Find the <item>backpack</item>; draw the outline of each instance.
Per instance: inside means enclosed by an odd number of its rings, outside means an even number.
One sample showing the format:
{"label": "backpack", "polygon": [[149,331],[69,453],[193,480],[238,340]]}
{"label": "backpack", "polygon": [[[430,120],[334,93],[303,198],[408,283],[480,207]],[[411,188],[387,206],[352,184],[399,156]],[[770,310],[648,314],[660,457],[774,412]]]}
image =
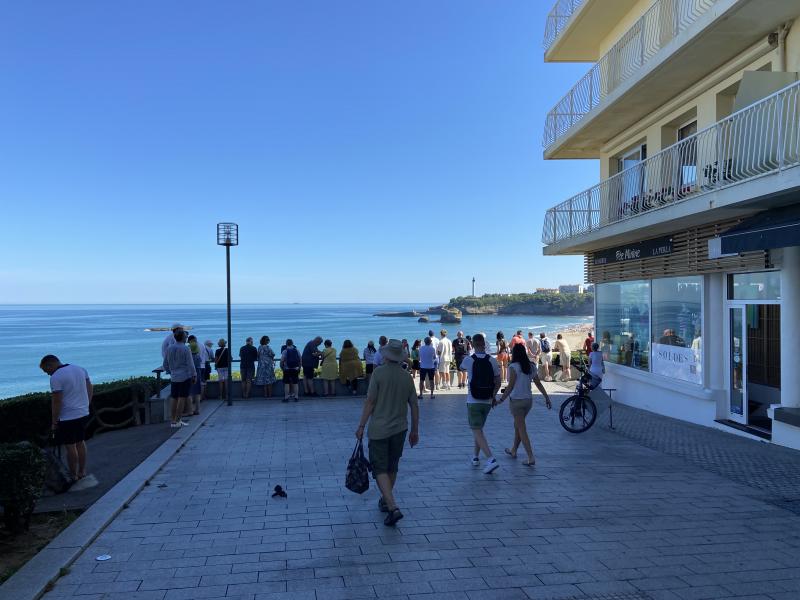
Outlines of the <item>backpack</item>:
{"label": "backpack", "polygon": [[470,393],[472,397],[477,400],[488,400],[492,399],[494,393],[495,385],[494,381],[495,377],[494,370],[489,355],[485,355],[483,358],[473,355],[472,375],[470,379]]}
{"label": "backpack", "polygon": [[301,361],[299,351],[294,347],[290,347],[292,348],[287,348],[286,353],[285,364],[287,369],[299,369]]}
{"label": "backpack", "polygon": [[542,338],[540,344],[542,353],[548,353],[552,350],[551,349],[550,343],[548,338]]}

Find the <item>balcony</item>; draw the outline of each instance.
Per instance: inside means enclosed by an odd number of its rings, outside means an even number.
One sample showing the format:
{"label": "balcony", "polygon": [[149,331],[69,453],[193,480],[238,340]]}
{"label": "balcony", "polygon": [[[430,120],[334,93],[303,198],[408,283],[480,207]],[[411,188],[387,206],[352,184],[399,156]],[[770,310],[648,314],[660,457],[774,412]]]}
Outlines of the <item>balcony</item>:
{"label": "balcony", "polygon": [[[659,234],[654,228],[670,219],[687,218],[697,222],[699,213],[705,213],[708,220],[713,219],[712,208],[731,209],[735,204],[751,201],[756,197],[772,195],[800,186],[800,159],[800,82],[796,82],[754,104],[654,155],[548,210],[545,216],[542,241],[547,247],[545,254],[581,252],[588,248],[585,244],[624,234],[632,229],[648,227],[648,233]],[[735,194],[726,199],[718,198],[692,206],[690,202],[715,192],[721,192],[759,179],[763,184],[745,194]],[[790,173],[791,177],[780,184],[765,177]],[[670,212],[664,209],[685,205],[684,210]],[[634,219],[627,227],[614,227]]]}
{"label": "balcony", "polygon": [[557,0],[547,17],[543,45],[546,52],[553,44],[567,25],[570,19],[577,9],[583,4],[584,0]]}
{"label": "balcony", "polygon": [[637,4],[639,0],[557,0],[547,17],[543,44],[545,52],[545,62],[596,62],[600,56],[603,41]]}
{"label": "balcony", "polygon": [[651,7],[560,101],[547,115],[543,139],[546,158],[596,158],[607,142],[636,124],[693,85],[758,43],[763,41],[783,23],[797,16],[797,0],[655,0]]}
{"label": "balcony", "polygon": [[590,70],[547,115],[543,143],[546,148],[550,146],[623,84],[637,75],[645,64],[649,61],[667,44],[697,21],[699,17],[709,11],[717,0],[657,0],[634,25]]}

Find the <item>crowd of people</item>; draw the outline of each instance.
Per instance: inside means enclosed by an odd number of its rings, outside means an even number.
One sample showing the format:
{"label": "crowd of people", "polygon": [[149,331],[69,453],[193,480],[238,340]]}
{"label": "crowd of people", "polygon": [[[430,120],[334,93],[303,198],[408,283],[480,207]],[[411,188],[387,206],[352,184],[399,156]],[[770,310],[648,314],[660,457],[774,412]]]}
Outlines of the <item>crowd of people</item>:
{"label": "crowd of people", "polygon": [[[253,385],[264,387],[264,395],[269,398],[277,378],[274,362],[279,361],[285,390],[283,402],[298,401],[300,374],[302,370],[304,396],[318,396],[313,383],[318,371],[323,383],[323,396],[335,395],[337,379],[356,394],[359,379],[366,377],[369,383],[356,437],[362,439],[368,424],[369,456],[373,474],[381,493],[379,509],[387,514],[383,522],[390,527],[403,518],[393,493],[406,436],[412,448],[419,442],[419,402],[428,390],[432,400],[437,389],[451,389],[454,369],[457,388],[466,390],[467,423],[473,435],[472,466],[479,467],[484,456],[483,473],[490,474],[500,468],[483,428],[493,408],[507,401],[513,418],[513,443],[503,451],[514,460],[521,445],[527,456],[522,465],[534,466],[535,456],[525,420],[533,405],[532,385],[540,391],[548,408],[553,406],[539,376],[540,365],[546,380],[552,380],[550,368],[560,362],[564,380],[569,380],[570,348],[560,333],[552,347],[546,334],[524,336],[519,329],[507,344],[502,332],[496,333],[496,355],[491,355],[484,333],[466,336],[460,330],[452,341],[443,328],[437,338],[432,329],[424,339],[412,342],[381,337],[377,348],[371,340],[361,354],[349,339],[344,341],[338,355],[331,341],[318,336],[306,343],[301,352],[289,338],[276,354],[267,335],[260,338],[257,349],[251,336],[239,350],[242,397],[250,397]],[[189,424],[182,418],[200,413],[200,403],[214,363],[222,395],[233,363],[226,340],[220,339],[215,350],[210,339],[200,344],[195,335],[188,335],[183,326],[176,323],[162,343],[163,368],[171,375],[171,427],[178,428]],[[55,355],[46,355],[39,366],[50,377],[52,394],[52,429],[56,443],[65,445],[70,473],[76,481],[86,478],[86,456],[85,433],[93,387],[87,372],[77,365],[63,364]],[[590,331],[582,350],[589,357],[589,374],[599,379],[605,371],[602,354]],[[411,431],[408,424],[409,408],[411,412]],[[419,376],[419,388],[413,381]]]}

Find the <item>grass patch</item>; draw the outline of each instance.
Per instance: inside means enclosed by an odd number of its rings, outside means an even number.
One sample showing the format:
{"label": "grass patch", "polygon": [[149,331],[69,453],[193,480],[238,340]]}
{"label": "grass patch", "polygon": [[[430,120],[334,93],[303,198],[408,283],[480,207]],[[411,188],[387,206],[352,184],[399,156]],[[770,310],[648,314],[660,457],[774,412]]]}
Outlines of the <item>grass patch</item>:
{"label": "grass patch", "polygon": [[[80,511],[63,511],[55,513],[34,514],[31,519],[30,530],[14,536],[4,528],[0,528],[0,585],[9,578],[50,542],[56,537],[79,516]],[[68,572],[68,568],[61,570]]]}

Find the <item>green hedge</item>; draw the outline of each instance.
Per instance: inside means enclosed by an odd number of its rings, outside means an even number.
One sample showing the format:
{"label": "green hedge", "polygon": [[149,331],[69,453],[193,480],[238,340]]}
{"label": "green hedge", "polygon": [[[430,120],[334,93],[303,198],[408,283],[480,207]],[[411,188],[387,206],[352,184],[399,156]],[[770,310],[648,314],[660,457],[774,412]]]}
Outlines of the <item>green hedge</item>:
{"label": "green hedge", "polygon": [[39,448],[29,443],[0,444],[0,504],[3,508],[3,521],[7,530],[15,534],[28,529],[30,518],[44,485],[46,467],[46,463]]}
{"label": "green hedge", "polygon": [[[11,443],[23,441],[29,441],[41,446],[45,444],[49,436],[51,424],[51,400],[50,393],[40,392],[0,400],[0,443]],[[98,430],[100,424],[95,416],[97,410],[105,408],[120,408],[133,399],[144,399],[157,392],[156,378],[152,377],[138,377],[95,385],[90,411],[93,417],[90,421],[87,432],[89,437]],[[103,413],[102,420],[114,426],[126,426],[134,415],[129,409],[120,412]]]}

